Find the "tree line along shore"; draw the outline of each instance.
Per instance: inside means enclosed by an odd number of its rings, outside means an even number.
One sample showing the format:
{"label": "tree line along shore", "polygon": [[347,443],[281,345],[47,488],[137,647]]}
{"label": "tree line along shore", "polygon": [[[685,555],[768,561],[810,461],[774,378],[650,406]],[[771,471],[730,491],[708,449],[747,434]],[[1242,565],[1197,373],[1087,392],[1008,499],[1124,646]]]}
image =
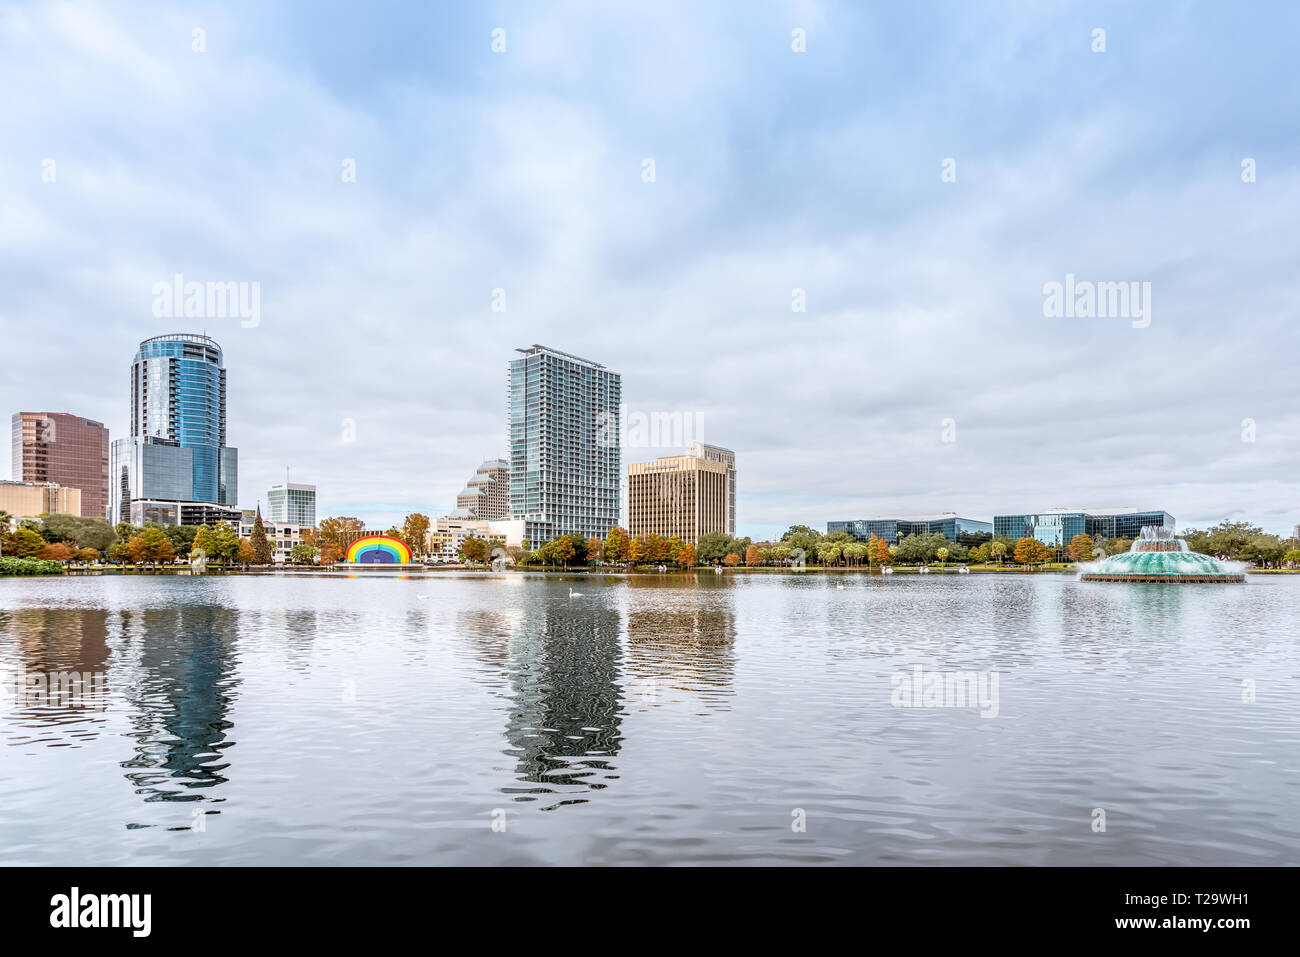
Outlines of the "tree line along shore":
{"label": "tree line along shore", "polygon": [[[528,568],[623,567],[673,567],[866,569],[967,566],[1021,569],[1066,568],[1129,550],[1133,540],[1123,538],[1095,540],[1079,534],[1067,544],[1054,548],[1032,538],[980,535],[962,536],[956,543],[939,534],[905,536],[893,543],[874,536],[863,543],[841,530],[826,535],[805,525],[793,525],[776,541],[757,541],[720,532],[707,533],[694,543],[654,534],[631,536],[625,528],[612,527],[604,538],[563,535],[534,549],[527,540],[516,546],[471,536],[459,544],[456,557],[463,566],[505,564]],[[111,524],[107,520],[58,514],[13,522],[0,511],[0,560],[0,575],[55,575],[70,567],[157,567],[190,562],[201,554],[205,563],[229,570],[272,565],[272,550],[259,514],[248,537],[241,538],[229,524],[186,526]],[[1246,522],[1225,522],[1208,530],[1189,529],[1180,535],[1191,550],[1277,572],[1300,568],[1300,541],[1278,537]],[[347,545],[365,526],[359,519],[345,516],[322,519],[318,528],[304,530],[302,543],[291,549],[288,566],[329,568],[341,561]],[[409,543],[417,560],[429,555],[427,517],[415,512],[387,533]]]}

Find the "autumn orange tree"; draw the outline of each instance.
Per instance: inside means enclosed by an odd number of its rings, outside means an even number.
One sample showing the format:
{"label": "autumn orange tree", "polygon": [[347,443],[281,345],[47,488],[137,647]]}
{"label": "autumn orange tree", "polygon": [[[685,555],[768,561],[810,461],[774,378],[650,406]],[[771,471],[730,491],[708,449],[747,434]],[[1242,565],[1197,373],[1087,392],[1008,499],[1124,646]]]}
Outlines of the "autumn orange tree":
{"label": "autumn orange tree", "polygon": [[589,562],[594,561],[600,561],[603,553],[603,544],[602,540],[593,536],[588,538],[587,545],[587,558]]}
{"label": "autumn orange tree", "polygon": [[329,545],[335,547],[340,560],[346,552],[347,548],[365,528],[364,522],[358,518],[347,516],[326,518],[322,520],[311,544],[316,544],[322,547],[322,564],[326,564],[324,548]]}
{"label": "autumn orange tree", "polygon": [[726,555],[723,560],[724,564],[730,567],[733,567],[740,563],[740,557],[734,552]]}
{"label": "autumn orange tree", "polygon": [[39,559],[63,562],[71,561],[76,555],[75,551],[63,542],[44,545],[37,553],[35,557]]}
{"label": "autumn orange tree", "polygon": [[1085,562],[1092,560],[1094,544],[1092,538],[1084,532],[1072,537],[1068,550],[1069,558],[1075,562]]}
{"label": "autumn orange tree", "polygon": [[1020,564],[1028,565],[1044,563],[1050,558],[1050,551],[1046,545],[1034,538],[1028,537],[1022,537],[1016,543],[1013,554],[1016,562]]}
{"label": "autumn orange tree", "polygon": [[694,567],[697,563],[697,559],[695,547],[692,543],[683,543],[677,555],[677,563],[683,567],[688,568]]}
{"label": "autumn orange tree", "polygon": [[645,556],[647,560],[656,563],[664,561],[667,556],[667,545],[664,539],[656,533],[651,533],[646,537]]}
{"label": "autumn orange tree", "polygon": [[751,544],[746,551],[745,562],[746,566],[758,566],[761,562],[760,554],[757,545]]}
{"label": "autumn orange tree", "polygon": [[160,528],[150,527],[133,536],[127,544],[128,553],[132,561],[138,563],[172,562],[175,558],[174,548],[164,532]]}

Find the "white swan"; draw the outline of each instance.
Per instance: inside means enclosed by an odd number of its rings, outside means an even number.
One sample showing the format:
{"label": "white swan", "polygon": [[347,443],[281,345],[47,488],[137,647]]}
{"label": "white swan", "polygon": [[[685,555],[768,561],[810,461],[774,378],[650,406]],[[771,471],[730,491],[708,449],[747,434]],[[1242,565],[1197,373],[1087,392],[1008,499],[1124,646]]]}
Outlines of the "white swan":
{"label": "white swan", "polygon": [[569,599],[585,597],[581,593],[577,593],[573,591],[572,586],[569,589]]}
{"label": "white swan", "polygon": [[836,588],[842,590],[845,586],[841,583],[836,583]]}
{"label": "white swan", "polygon": [[418,592],[416,596],[418,600],[428,600],[429,596],[425,594],[420,594]]}

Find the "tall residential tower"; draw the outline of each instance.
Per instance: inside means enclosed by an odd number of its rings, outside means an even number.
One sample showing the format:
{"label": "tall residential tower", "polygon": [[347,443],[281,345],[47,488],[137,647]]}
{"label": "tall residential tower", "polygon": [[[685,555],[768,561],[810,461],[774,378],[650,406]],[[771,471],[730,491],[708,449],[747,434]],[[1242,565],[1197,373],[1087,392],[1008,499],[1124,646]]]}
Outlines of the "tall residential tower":
{"label": "tall residential tower", "polygon": [[237,505],[237,449],[226,446],[226,376],[221,349],[213,339],[196,334],[170,334],[142,341],[131,367],[131,436],[112,442],[111,490],[113,522],[126,521],[136,524],[151,520],[166,524],[199,524],[225,520],[240,521]]}
{"label": "tall residential tower", "polygon": [[568,532],[585,537],[604,537],[619,519],[621,377],[600,364],[539,345],[517,350],[521,355],[509,364],[509,497],[511,518],[524,521],[524,536],[534,548]]}

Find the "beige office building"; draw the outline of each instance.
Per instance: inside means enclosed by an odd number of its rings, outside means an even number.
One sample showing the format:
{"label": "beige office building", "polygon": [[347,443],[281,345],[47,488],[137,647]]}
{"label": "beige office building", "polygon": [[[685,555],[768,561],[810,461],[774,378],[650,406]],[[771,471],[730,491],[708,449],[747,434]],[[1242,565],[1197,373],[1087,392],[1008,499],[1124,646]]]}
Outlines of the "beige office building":
{"label": "beige office building", "polygon": [[502,459],[486,460],[457,497],[457,514],[486,521],[498,521],[506,518],[509,511],[509,464]]}
{"label": "beige office building", "polygon": [[736,477],[736,464],[734,451],[720,447],[697,442],[689,445],[686,450],[686,454],[721,463],[727,468],[728,517],[725,531],[732,536],[736,536],[736,508],[737,500]]}
{"label": "beige office building", "polygon": [[8,513],[13,519],[34,518],[43,514],[56,514],[81,515],[81,492],[78,488],[65,487],[52,483],[34,483],[15,481],[0,481],[0,510]]}
{"label": "beige office building", "polygon": [[691,455],[661,457],[654,462],[628,464],[628,509],[629,533],[634,537],[644,534],[657,534],[665,538],[676,536],[689,543],[695,543],[703,533],[727,531],[730,508],[728,486],[728,469],[725,463]]}

